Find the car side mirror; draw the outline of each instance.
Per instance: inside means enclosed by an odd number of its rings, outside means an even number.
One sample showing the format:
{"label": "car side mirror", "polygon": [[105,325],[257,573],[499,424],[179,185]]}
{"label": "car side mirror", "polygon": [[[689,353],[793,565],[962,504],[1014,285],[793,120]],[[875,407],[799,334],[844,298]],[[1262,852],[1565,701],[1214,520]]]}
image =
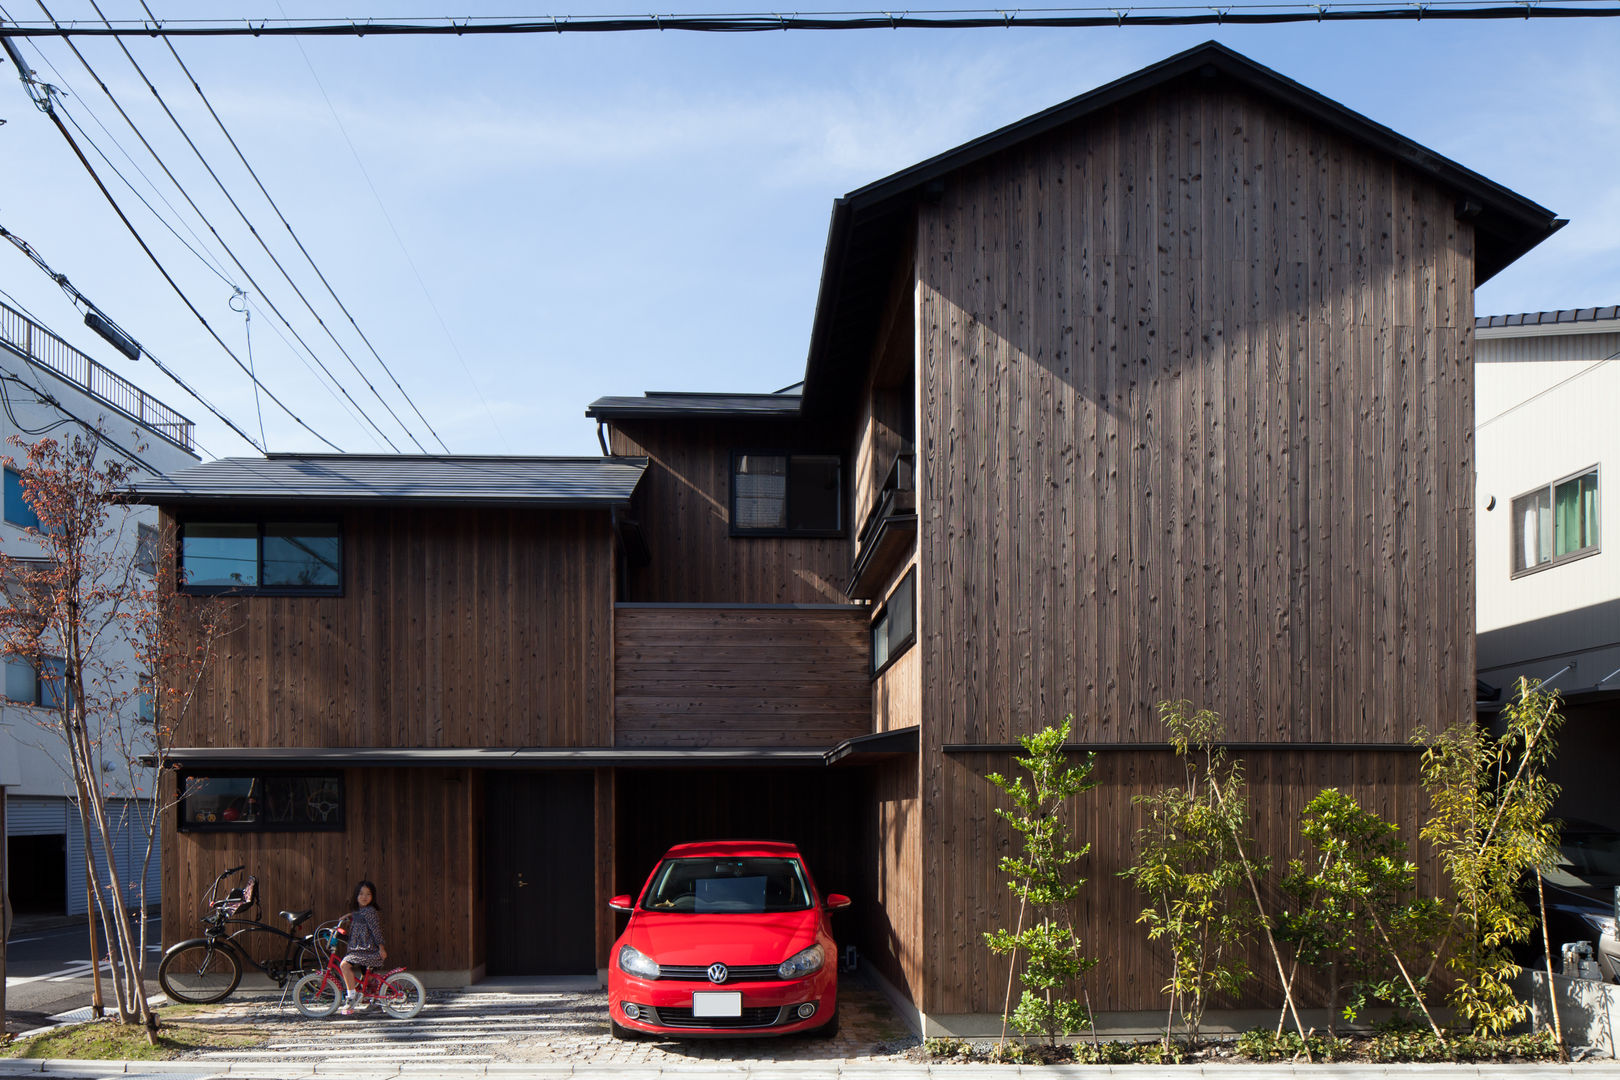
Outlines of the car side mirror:
{"label": "car side mirror", "polygon": [[825,906],[829,911],[836,911],[851,906],[852,902],[848,896],[841,894],[830,894],[826,897]]}
{"label": "car side mirror", "polygon": [[618,895],[613,897],[609,900],[608,905],[612,910],[624,912],[630,912],[633,908],[633,898],[628,895]]}

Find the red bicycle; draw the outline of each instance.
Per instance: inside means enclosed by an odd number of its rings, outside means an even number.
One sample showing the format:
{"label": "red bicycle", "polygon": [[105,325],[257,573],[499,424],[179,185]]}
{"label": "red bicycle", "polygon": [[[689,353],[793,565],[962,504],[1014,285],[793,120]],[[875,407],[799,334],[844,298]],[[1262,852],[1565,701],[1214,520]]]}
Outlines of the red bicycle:
{"label": "red bicycle", "polygon": [[[294,1004],[302,1015],[312,1018],[325,1018],[335,1014],[346,997],[339,946],[344,933],[345,918],[319,926],[314,936],[316,949],[325,959],[324,968],[301,978],[292,989]],[[365,968],[357,986],[362,1004],[377,1004],[388,1015],[396,1019],[411,1019],[420,1013],[425,1002],[425,989],[419,980],[402,967],[386,970]]]}

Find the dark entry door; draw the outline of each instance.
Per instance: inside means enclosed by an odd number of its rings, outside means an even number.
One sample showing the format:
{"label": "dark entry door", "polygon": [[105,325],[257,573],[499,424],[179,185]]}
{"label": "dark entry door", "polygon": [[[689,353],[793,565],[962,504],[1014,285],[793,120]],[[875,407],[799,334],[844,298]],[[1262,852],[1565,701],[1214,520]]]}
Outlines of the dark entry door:
{"label": "dark entry door", "polygon": [[491,772],[486,779],[486,970],[489,975],[561,975],[592,974],[596,972],[594,869],[594,780],[589,771],[557,771],[549,772]]}

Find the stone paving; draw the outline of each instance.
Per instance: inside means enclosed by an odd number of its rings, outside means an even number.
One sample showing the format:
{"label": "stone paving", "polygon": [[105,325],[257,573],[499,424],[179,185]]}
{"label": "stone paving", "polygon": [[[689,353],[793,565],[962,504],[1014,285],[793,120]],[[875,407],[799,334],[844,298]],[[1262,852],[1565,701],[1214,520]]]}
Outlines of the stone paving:
{"label": "stone paving", "polygon": [[350,1061],[366,1067],[383,1061],[465,1065],[500,1063],[579,1064],[661,1067],[723,1061],[818,1063],[898,1063],[917,1042],[875,987],[857,975],[844,977],[840,986],[840,1033],[832,1039],[809,1036],[712,1040],[618,1041],[609,1035],[606,990],[575,992],[520,992],[480,993],[475,989],[430,991],[424,1011],[412,1021],[395,1021],[374,1010],[348,1018],[306,1019],[272,995],[230,999],[188,1019],[238,1029],[247,1024],[270,1036],[262,1046],[250,1049],[194,1051],[187,1058],[234,1066]]}

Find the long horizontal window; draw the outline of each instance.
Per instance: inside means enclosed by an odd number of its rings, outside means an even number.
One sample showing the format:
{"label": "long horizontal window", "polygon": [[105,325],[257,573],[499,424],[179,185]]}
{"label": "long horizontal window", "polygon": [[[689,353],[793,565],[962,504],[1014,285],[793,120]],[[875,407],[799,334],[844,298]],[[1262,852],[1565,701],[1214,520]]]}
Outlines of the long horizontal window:
{"label": "long horizontal window", "polygon": [[1599,548],[1599,469],[1593,468],[1513,499],[1511,526],[1513,530],[1513,574],[1524,573],[1596,552]]}
{"label": "long horizontal window", "polygon": [[793,535],[827,536],[839,534],[843,527],[842,459],[836,455],[771,452],[736,452],[732,457],[731,530],[734,535],[788,536]]}
{"label": "long horizontal window", "polygon": [[342,589],[342,539],[340,526],[333,522],[195,522],[182,524],[180,547],[180,579],[187,592],[245,591],[290,594],[336,594]]}
{"label": "long horizontal window", "polygon": [[338,831],[344,828],[344,788],[341,774],[220,773],[216,774],[182,774],[179,809],[179,828],[188,831]]}

